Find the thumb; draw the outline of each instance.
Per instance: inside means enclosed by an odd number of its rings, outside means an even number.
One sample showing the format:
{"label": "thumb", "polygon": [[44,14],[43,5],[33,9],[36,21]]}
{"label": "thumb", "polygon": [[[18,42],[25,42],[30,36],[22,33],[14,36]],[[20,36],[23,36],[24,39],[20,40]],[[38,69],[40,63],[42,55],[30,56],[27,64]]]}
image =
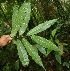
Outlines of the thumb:
{"label": "thumb", "polygon": [[9,42],[11,42],[12,38],[10,36],[7,38],[7,42],[11,41]]}

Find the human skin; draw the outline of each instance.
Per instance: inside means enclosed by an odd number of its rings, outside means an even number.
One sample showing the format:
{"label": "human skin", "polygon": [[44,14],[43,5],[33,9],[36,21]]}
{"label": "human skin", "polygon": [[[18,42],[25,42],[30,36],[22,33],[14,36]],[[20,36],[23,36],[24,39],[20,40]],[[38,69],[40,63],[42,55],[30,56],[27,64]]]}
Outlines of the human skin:
{"label": "human skin", "polygon": [[2,47],[6,45],[11,42],[12,38],[11,39],[10,35],[3,35],[2,37],[1,35],[0,42],[0,46]]}

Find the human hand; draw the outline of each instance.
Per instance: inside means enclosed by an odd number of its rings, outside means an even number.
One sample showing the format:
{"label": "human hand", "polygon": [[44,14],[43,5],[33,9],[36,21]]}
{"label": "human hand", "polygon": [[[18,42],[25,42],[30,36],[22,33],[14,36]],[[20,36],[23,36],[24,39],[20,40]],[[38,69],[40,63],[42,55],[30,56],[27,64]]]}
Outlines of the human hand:
{"label": "human hand", "polygon": [[10,35],[3,35],[2,37],[1,35],[0,42],[0,46],[2,46],[2,47],[6,45],[6,44],[11,42],[12,38],[11,39]]}

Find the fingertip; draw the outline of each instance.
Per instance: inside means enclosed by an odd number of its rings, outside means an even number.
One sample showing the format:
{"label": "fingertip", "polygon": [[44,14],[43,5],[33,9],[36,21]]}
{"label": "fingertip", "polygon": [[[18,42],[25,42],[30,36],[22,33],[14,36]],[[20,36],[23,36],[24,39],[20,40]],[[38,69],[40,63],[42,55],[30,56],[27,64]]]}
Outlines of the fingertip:
{"label": "fingertip", "polygon": [[10,37],[10,40],[14,39]]}
{"label": "fingertip", "polygon": [[8,37],[7,40],[10,41],[14,38]]}

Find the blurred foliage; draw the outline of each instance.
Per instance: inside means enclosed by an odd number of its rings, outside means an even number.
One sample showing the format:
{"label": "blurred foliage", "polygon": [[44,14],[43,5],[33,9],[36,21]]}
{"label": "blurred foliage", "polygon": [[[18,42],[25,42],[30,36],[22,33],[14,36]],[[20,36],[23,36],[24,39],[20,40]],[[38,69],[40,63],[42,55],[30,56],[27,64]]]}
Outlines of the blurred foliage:
{"label": "blurred foliage", "polygon": [[[70,71],[70,2],[69,0],[65,1],[67,0],[25,0],[25,1],[29,2],[31,2],[32,9],[31,14],[31,18],[29,22],[27,30],[29,30],[33,28],[41,23],[45,22],[47,19],[47,21],[52,19],[56,19],[57,18],[58,20],[59,21],[52,26],[46,30],[38,34],[39,35],[45,38],[46,38],[56,44],[61,50],[61,58],[60,57],[58,54],[53,51],[47,56],[49,57],[46,57],[39,52],[39,54],[41,57],[45,67],[47,71]],[[11,41],[11,43],[7,45],[3,48],[0,48],[0,71],[22,71],[20,70],[25,71],[43,71],[43,69],[34,62],[31,58],[32,57],[28,57],[30,58],[30,62],[29,66],[28,66],[24,68],[21,63],[18,57],[17,50],[16,51],[16,47]],[[19,8],[23,2],[24,2],[24,0],[4,0],[0,0],[0,36],[4,35],[5,34],[10,34],[11,32],[11,28],[12,24],[11,26],[12,21],[13,7],[15,5],[19,5]],[[30,40],[30,44],[32,42],[30,38],[28,36],[28,39]],[[55,60],[59,59],[58,60],[58,61]],[[61,61],[59,60],[61,59]]]}

